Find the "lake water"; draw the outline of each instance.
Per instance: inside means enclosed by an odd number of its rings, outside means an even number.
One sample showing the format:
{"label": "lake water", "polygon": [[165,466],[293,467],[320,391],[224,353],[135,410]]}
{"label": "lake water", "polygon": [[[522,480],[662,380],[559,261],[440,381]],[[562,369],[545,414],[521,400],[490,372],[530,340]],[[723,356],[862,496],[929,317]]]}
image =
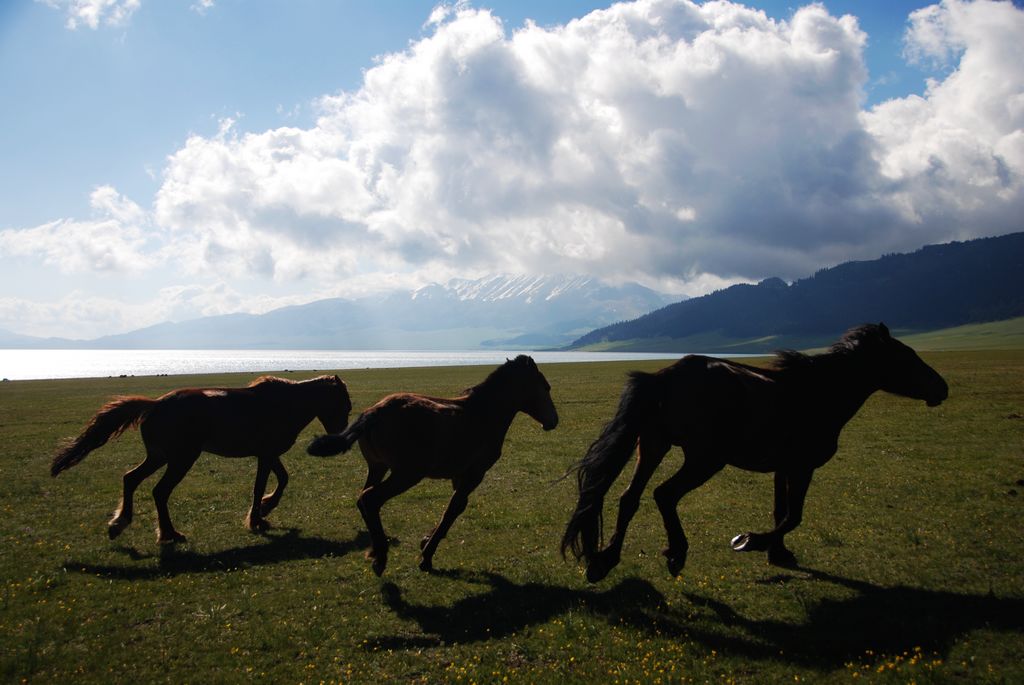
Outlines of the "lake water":
{"label": "lake water", "polygon": [[[495,365],[524,352],[504,350],[441,351],[235,350],[41,350],[1,349],[0,354],[0,378],[12,380],[131,376],[197,374],[239,372],[301,371],[466,365]],[[670,353],[561,352],[526,352],[539,363],[612,361],[621,360],[675,359],[683,355]]]}

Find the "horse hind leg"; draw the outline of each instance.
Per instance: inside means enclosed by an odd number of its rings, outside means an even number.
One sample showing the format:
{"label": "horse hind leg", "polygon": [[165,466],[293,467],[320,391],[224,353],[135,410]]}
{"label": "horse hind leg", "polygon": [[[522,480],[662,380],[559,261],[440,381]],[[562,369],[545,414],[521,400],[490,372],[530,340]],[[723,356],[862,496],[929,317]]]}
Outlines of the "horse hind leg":
{"label": "horse hind leg", "polygon": [[262,513],[262,501],[271,469],[271,459],[266,457],[258,457],[257,472],[254,484],[251,508],[245,518],[246,527],[253,532],[264,531],[270,527],[269,523],[264,520]]}
{"label": "horse hind leg", "polygon": [[595,554],[588,562],[586,573],[589,582],[597,582],[604,578],[620,561],[622,548],[627,528],[638,509],[642,494],[654,473],[671,446],[669,442],[660,436],[642,435],[640,439],[637,459],[633,476],[628,486],[620,497],[615,529],[607,545]]}
{"label": "horse hind leg", "polygon": [[684,495],[703,484],[724,467],[724,462],[701,455],[691,454],[685,456],[683,466],[679,471],[655,489],[654,497],[662,517],[667,536],[668,544],[662,553],[666,558],[668,569],[673,576],[677,576],[685,565],[688,552],[688,542],[677,512],[678,504]]}
{"label": "horse hind leg", "polygon": [[412,487],[423,478],[419,476],[393,471],[391,475],[378,484],[369,487],[363,490],[357,501],[357,505],[367,527],[371,540],[371,546],[366,555],[372,562],[372,568],[376,575],[381,576],[386,568],[389,543],[380,518],[380,511],[384,503]]}
{"label": "horse hind leg", "polygon": [[273,492],[263,497],[260,502],[260,514],[265,517],[278,505],[285,489],[289,481],[289,476],[279,456],[271,463],[271,468],[276,478],[277,484]]}
{"label": "horse hind leg", "polygon": [[147,448],[147,453],[143,462],[126,472],[123,476],[123,488],[121,500],[111,519],[108,523],[108,535],[110,539],[115,539],[132,521],[133,515],[134,494],[140,483],[165,464],[166,460],[156,451]]}
{"label": "horse hind leg", "polygon": [[158,542],[162,544],[184,542],[186,537],[174,529],[169,515],[168,500],[172,491],[180,482],[199,456],[202,451],[197,449],[190,453],[186,453],[179,457],[170,459],[167,469],[152,491],[158,517]]}

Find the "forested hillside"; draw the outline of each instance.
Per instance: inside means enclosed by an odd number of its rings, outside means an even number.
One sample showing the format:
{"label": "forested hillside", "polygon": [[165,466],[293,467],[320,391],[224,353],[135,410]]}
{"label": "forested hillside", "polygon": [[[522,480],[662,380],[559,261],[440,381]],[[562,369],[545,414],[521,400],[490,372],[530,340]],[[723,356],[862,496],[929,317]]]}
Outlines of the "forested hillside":
{"label": "forested hillside", "polygon": [[756,285],[738,285],[700,297],[673,304],[638,318],[597,329],[573,342],[573,347],[633,341],[635,350],[643,347],[635,342],[646,339],[678,339],[715,333],[721,339],[739,341],[766,338],[830,339],[855,323],[884,320],[893,329],[925,331],[965,324],[999,320],[1024,315],[1024,232],[1002,236],[925,247],[913,253],[887,255],[877,260],[846,263],[819,271],[812,276],[789,284],[772,277]]}

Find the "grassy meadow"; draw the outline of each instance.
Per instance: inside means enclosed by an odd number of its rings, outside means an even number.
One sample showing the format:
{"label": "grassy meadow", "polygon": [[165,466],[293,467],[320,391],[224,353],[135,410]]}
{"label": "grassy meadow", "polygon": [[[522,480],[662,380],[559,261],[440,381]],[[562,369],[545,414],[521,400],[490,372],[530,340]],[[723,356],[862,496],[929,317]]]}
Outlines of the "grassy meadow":
{"label": "grassy meadow", "polygon": [[[251,534],[243,527],[256,463],[204,455],[170,499],[172,518],[189,542],[161,549],[155,542],[151,478],[138,490],[134,524],[116,541],[107,540],[106,523],[119,498],[122,473],[142,458],[138,432],[129,432],[55,480],[48,475],[49,459],[60,438],[73,436],[111,394],[156,394],[187,385],[243,385],[252,375],[7,382],[0,384],[0,584],[0,667],[6,682],[463,682],[607,683],[857,681],[904,683],[1024,682],[1024,351],[932,352],[923,356],[948,379],[952,396],[939,408],[878,393],[845,429],[836,458],[815,474],[802,526],[786,539],[802,563],[797,571],[769,567],[761,554],[736,554],[727,545],[733,534],[770,527],[771,477],[728,469],[684,499],[679,510],[691,542],[688,565],[679,579],[669,577],[659,553],[665,537],[649,491],[629,533],[622,563],[603,583],[588,586],[579,567],[559,557],[558,542],[576,497],[573,479],[556,482],[611,416],[627,369],[656,369],[661,363],[542,364],[563,421],[549,434],[522,414],[511,427],[503,454],[437,552],[434,575],[417,570],[418,540],[437,523],[451,490],[446,482],[425,482],[384,507],[384,525],[395,541],[384,578],[374,576],[362,554],[368,540],[354,502],[366,472],[358,451],[331,459],[308,458],[303,447],[322,428],[310,425],[285,459],[292,481],[266,535]],[[402,389],[449,395],[482,380],[489,368],[460,368],[343,371],[357,411],[387,392]],[[682,461],[677,449],[655,475],[656,484]],[[608,498],[611,507],[629,475],[629,467]]]}

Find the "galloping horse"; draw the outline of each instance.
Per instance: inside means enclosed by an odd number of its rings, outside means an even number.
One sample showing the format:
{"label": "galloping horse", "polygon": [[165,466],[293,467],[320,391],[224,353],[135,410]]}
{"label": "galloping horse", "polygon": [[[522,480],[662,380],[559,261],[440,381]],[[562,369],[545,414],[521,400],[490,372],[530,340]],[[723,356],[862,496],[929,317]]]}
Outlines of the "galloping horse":
{"label": "galloping horse", "polygon": [[438,398],[409,393],[390,394],[365,411],[342,434],[317,437],[307,449],[311,455],[326,456],[348,451],[357,440],[368,467],[368,476],[357,503],[372,539],[367,555],[377,576],[382,575],[387,563],[388,541],[379,516],[383,504],[426,478],[451,480],[454,492],[440,522],[421,542],[421,570],[432,571],[432,559],[438,545],[467,504],[468,497],[500,457],[505,436],[516,414],[522,411],[541,424],[545,431],[555,429],[559,418],[550,396],[550,386],[531,357],[521,355],[497,368],[482,382],[455,398]]}
{"label": "galloping horse", "polygon": [[[166,471],[152,491],[158,515],[158,542],[171,543],[186,540],[171,524],[167,503],[169,496],[203,451],[227,457],[257,456],[258,462],[252,505],[244,522],[253,532],[270,527],[264,518],[277,506],[289,477],[279,458],[293,445],[300,431],[317,417],[328,431],[344,431],[352,407],[345,383],[337,376],[323,376],[299,382],[264,375],[244,388],[192,388],[175,390],[155,399],[138,396],[117,397],[102,407],[78,437],[63,447],[52,460],[51,475],[55,476],[83,460],[91,452],[129,428],[138,425],[147,453],[144,461],[123,475],[123,497],[107,528],[110,539],[117,537],[132,521],[134,492],[144,479],[166,464]],[[277,487],[270,495],[263,497],[270,471],[276,475]]]}
{"label": "galloping horse", "polygon": [[[873,392],[880,390],[938,405],[949,395],[946,382],[909,347],[892,337],[884,324],[867,324],[849,330],[826,353],[810,356],[791,351],[779,352],[771,368],[760,368],[721,359],[690,355],[655,373],[633,372],[623,391],[617,413],[577,465],[579,500],[560,545],[563,556],[568,549],[587,562],[587,578],[593,583],[603,578],[619,561],[626,528],[638,508],[640,495],[671,445],[681,446],[686,456],[681,469],[654,490],[654,498],[662,516],[669,543],[664,553],[670,574],[677,575],[685,565],[688,543],[676,510],[680,499],[729,464],[751,471],[774,472],[774,530],[762,533],[746,532],[730,542],[735,551],[767,551],[770,564],[793,567],[797,559],[784,545],[784,536],[798,526],[812,473],[836,453],[840,431]],[[606,547],[601,550],[603,498],[639,443],[634,477],[620,499],[616,528]]]}

